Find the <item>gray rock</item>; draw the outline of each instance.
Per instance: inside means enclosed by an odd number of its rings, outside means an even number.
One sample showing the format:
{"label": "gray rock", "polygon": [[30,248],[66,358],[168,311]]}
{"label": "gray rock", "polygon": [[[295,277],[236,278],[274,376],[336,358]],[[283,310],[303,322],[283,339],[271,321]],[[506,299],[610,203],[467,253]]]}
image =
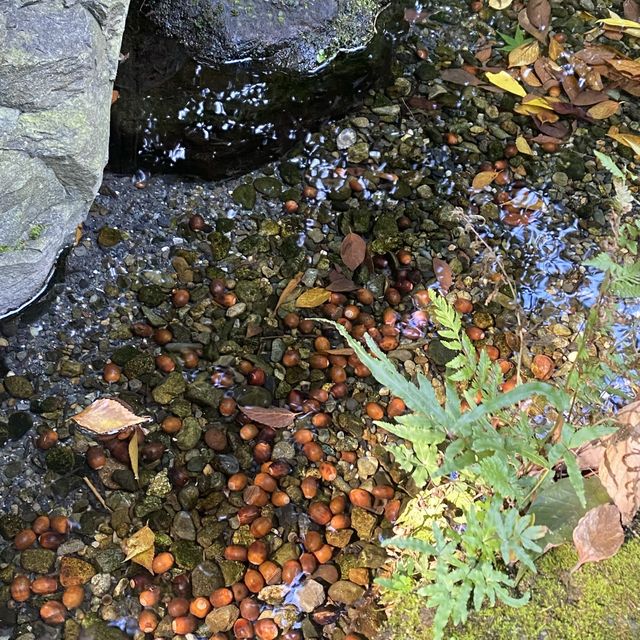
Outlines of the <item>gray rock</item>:
{"label": "gray rock", "polygon": [[217,633],[230,631],[239,616],[239,609],[234,605],[228,605],[214,610],[209,613],[206,618],[205,621],[208,628],[211,633]]}
{"label": "gray rock", "polygon": [[191,575],[192,589],[193,595],[197,597],[202,596],[209,597],[214,590],[224,586],[224,579],[221,570],[215,562],[205,561],[196,566]]}
{"label": "gray rock", "polygon": [[331,585],[328,592],[330,598],[335,602],[340,604],[353,605],[364,593],[364,588],[349,581],[345,580],[340,580]]}
{"label": "gray rock", "polygon": [[304,72],[313,70],[341,51],[359,48],[371,38],[376,15],[385,4],[385,0],[292,0],[276,3],[259,0],[196,0],[186,3],[182,0],[157,0],[151,16],[165,34],[182,42],[196,58],[213,63],[227,62],[243,58],[265,60],[273,67]]}
{"label": "gray rock", "polygon": [[0,314],[19,308],[38,293],[49,276],[60,250],[72,241],[76,227],[84,218],[100,184],[107,154],[112,83],[115,75],[128,0],[89,0],[85,2],[42,2],[26,3],[21,0],[4,0],[0,14]]}
{"label": "gray rock", "polygon": [[171,533],[171,537],[194,541],[196,538],[196,530],[190,514],[185,511],[179,511],[175,516],[172,524]]}
{"label": "gray rock", "polygon": [[326,598],[325,592],[323,586],[318,582],[312,579],[307,579],[294,593],[292,600],[297,607],[304,612],[310,613],[323,604]]}

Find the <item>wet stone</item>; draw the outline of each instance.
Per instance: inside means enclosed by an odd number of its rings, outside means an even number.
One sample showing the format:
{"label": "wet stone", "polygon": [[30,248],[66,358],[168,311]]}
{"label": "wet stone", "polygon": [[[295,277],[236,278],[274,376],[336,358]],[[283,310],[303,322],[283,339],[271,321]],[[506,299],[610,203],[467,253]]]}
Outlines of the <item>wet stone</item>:
{"label": "wet stone", "polygon": [[179,538],[185,540],[194,541],[196,538],[196,530],[190,514],[185,511],[179,511],[174,517],[171,529],[171,534],[172,538]]}
{"label": "wet stone", "polygon": [[26,523],[19,515],[11,514],[2,514],[0,517],[0,535],[6,540],[11,540],[22,530],[26,528]]}
{"label": "wet stone", "polygon": [[211,633],[219,633],[231,630],[240,613],[238,608],[234,605],[228,605],[212,610],[207,616],[205,620],[207,627]]}
{"label": "wet stone", "polygon": [[432,339],[427,348],[428,357],[438,366],[444,366],[456,356],[456,352],[444,346],[444,344],[438,339]]}
{"label": "wet stone", "polygon": [[256,198],[256,191],[252,185],[247,183],[246,184],[242,184],[235,188],[232,194],[232,198],[237,204],[241,205],[244,209],[251,210],[255,206]]}
{"label": "wet stone", "polygon": [[33,426],[33,420],[30,414],[26,412],[19,411],[12,413],[9,417],[7,427],[7,432],[10,439],[18,439],[25,435]]}
{"label": "wet stone", "polygon": [[68,473],[75,465],[75,455],[73,451],[70,447],[58,445],[47,451],[45,458],[46,463],[48,468],[60,474]]}
{"label": "wet stone", "polygon": [[183,425],[182,427],[176,436],[176,444],[179,449],[183,451],[187,451],[195,448],[199,441],[202,433],[201,427],[196,419],[192,418],[187,418],[183,421]]}
{"label": "wet stone", "polygon": [[344,150],[352,146],[356,143],[357,139],[357,135],[355,131],[351,128],[346,128],[341,130],[336,139],[336,145],[340,150]]}
{"label": "wet stone", "polygon": [[24,376],[17,375],[15,376],[7,376],[4,380],[4,387],[11,396],[18,399],[27,399],[34,395],[34,388],[32,383]]}
{"label": "wet stone", "polygon": [[254,180],[253,185],[256,191],[269,198],[278,198],[282,191],[282,185],[276,178],[270,177],[261,177]]}
{"label": "wet stone", "polygon": [[362,540],[368,541],[372,539],[374,530],[378,519],[370,513],[359,507],[354,507],[351,516],[352,526],[357,533],[359,538]]}
{"label": "wet stone", "polygon": [[194,596],[202,596],[209,597],[214,590],[224,586],[224,578],[220,569],[216,563],[209,561],[204,561],[197,565],[193,570],[191,574],[192,591]]}
{"label": "wet stone", "polygon": [[[200,562],[202,557],[202,548],[193,542],[186,540],[175,541],[171,548],[171,552],[174,556],[176,564],[179,568],[191,570],[196,568]],[[197,575],[204,576],[205,572],[202,571]]]}
{"label": "wet stone", "polygon": [[152,374],[155,370],[155,365],[153,357],[149,354],[138,354],[129,359],[124,366],[124,372],[128,379],[137,379],[146,374]]}
{"label": "wet stone", "polygon": [[122,551],[118,547],[114,547],[97,551],[93,557],[101,572],[106,573],[111,573],[120,567],[121,567],[125,557]]}
{"label": "wet stone", "polygon": [[168,470],[164,470],[153,477],[147,489],[147,495],[152,496],[164,497],[171,492],[172,487],[168,477]]}
{"label": "wet stone", "polygon": [[60,566],[60,579],[62,586],[82,585],[88,582],[96,573],[95,568],[88,562],[80,558],[66,556],[61,559]]}
{"label": "wet stone", "polygon": [[334,531],[327,529],[326,536],[326,540],[328,544],[334,547],[338,548],[342,548],[346,547],[349,543],[353,535],[353,530],[349,529],[342,529]]}
{"label": "wet stone", "polygon": [[217,561],[223,576],[224,586],[231,586],[242,579],[243,576],[246,569],[245,565],[241,562],[225,560],[222,559]]}
{"label": "wet stone", "polygon": [[163,501],[160,497],[154,496],[145,496],[135,507],[135,513],[137,517],[142,519],[161,509],[163,505]]}
{"label": "wet stone", "polygon": [[110,248],[115,246],[122,241],[123,237],[122,233],[120,230],[110,227],[103,227],[98,234],[97,241],[99,245],[103,248]]}
{"label": "wet stone", "polygon": [[159,404],[168,404],[186,390],[186,383],[181,373],[176,371],[169,374],[165,380],[159,385],[153,389],[152,394],[154,400]]}
{"label": "wet stone", "polygon": [[295,448],[293,444],[285,440],[281,440],[275,444],[273,448],[272,455],[273,459],[281,459],[290,460],[295,457]]}
{"label": "wet stone", "polygon": [[272,394],[265,387],[248,385],[244,387],[241,387],[236,397],[237,403],[241,406],[249,406],[262,407],[266,408],[272,406]]}
{"label": "wet stone", "polygon": [[188,399],[200,405],[217,408],[224,394],[223,389],[218,389],[210,385],[192,383],[187,385],[185,396]]}
{"label": "wet stone", "polygon": [[56,556],[55,552],[47,549],[27,549],[21,552],[20,560],[22,568],[26,571],[41,574],[47,574],[52,570]]}
{"label": "wet stone", "polygon": [[231,240],[228,238],[220,231],[216,231],[209,234],[208,239],[210,243],[213,259],[216,261],[221,261],[227,257],[231,248]]}
{"label": "wet stone", "polygon": [[111,477],[116,484],[125,491],[134,492],[138,491],[138,484],[131,469],[118,469],[113,472]]}
{"label": "wet stone", "polygon": [[329,597],[335,602],[340,604],[353,605],[365,592],[364,588],[349,581],[345,580],[340,580],[331,585],[328,592]]}
{"label": "wet stone", "polygon": [[310,613],[322,605],[325,601],[326,597],[324,587],[318,582],[312,579],[308,579],[297,589],[293,602],[299,609],[306,613]]}
{"label": "wet stone", "polygon": [[149,307],[157,307],[168,298],[166,294],[158,285],[143,285],[138,292],[138,298],[141,303]]}

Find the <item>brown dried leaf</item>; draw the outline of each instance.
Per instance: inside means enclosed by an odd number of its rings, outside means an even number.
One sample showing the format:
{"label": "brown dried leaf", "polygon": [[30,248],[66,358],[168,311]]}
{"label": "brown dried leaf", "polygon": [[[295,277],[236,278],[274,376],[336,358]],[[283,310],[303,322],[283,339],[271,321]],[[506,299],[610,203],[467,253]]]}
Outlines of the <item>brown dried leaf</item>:
{"label": "brown dried leaf", "polygon": [[459,68],[454,69],[447,69],[441,72],[441,78],[445,81],[465,86],[480,86],[484,84],[481,79],[466,70]]}
{"label": "brown dried leaf", "polygon": [[548,52],[549,57],[552,61],[556,61],[564,52],[564,48],[554,37],[550,40]]}
{"label": "brown dried leaf", "polygon": [[359,235],[353,232],[346,235],[342,242],[340,252],[343,263],[352,271],[353,271],[362,264],[365,258],[367,248],[365,240]]}
{"label": "brown dried leaf", "polygon": [[640,136],[626,133],[611,132],[611,130],[607,135],[615,140],[621,144],[629,147],[633,150],[636,155],[640,155]]}
{"label": "brown dried leaf", "polygon": [[598,469],[598,475],[613,501],[620,511],[623,525],[629,524],[640,507],[640,400],[630,404],[619,412],[617,418],[622,425],[618,431],[612,436],[608,442],[603,459]]}
{"label": "brown dried leaf", "polygon": [[542,32],[548,32],[551,19],[551,7],[548,0],[528,0],[526,8],[526,14],[531,24]]}
{"label": "brown dried leaf", "polygon": [[528,17],[526,9],[522,9],[518,15],[518,22],[523,29],[542,43],[546,43],[548,35],[548,32],[544,32],[535,27]]}
{"label": "brown dried leaf", "polygon": [[350,279],[342,275],[338,275],[340,276],[331,281],[326,287],[327,290],[331,292],[347,292],[356,290],[360,288],[359,286]]}
{"label": "brown dried leaf", "polygon": [[99,436],[112,435],[132,426],[151,421],[151,416],[137,416],[120,400],[108,398],[100,398],[71,418],[81,427]]}
{"label": "brown dried leaf", "polygon": [[578,562],[571,572],[575,571],[587,562],[597,562],[612,557],[617,552],[624,542],[624,532],[620,520],[620,511],[616,505],[601,505],[590,510],[581,518],[573,532],[573,539],[578,555]]}
{"label": "brown dried leaf", "polygon": [[319,306],[330,299],[331,291],[321,287],[316,287],[306,291],[298,297],[295,303],[295,306],[301,308],[313,308]]}
{"label": "brown dried leaf", "polygon": [[595,441],[587,443],[575,451],[576,458],[578,465],[581,470],[597,470],[604,458],[606,447],[606,442]]}
{"label": "brown dried leaf", "polygon": [[536,41],[525,43],[510,51],[508,58],[509,68],[516,67],[532,65],[540,56],[540,44]]}
{"label": "brown dried leaf", "polygon": [[597,120],[607,119],[618,112],[621,104],[612,100],[607,100],[594,105],[587,110],[587,114],[591,117]]}
{"label": "brown dried leaf", "polygon": [[532,87],[538,87],[542,86],[542,83],[537,76],[533,70],[529,68],[521,69],[520,75],[523,82]]}
{"label": "brown dried leaf", "polygon": [[276,313],[280,306],[286,302],[301,281],[304,274],[303,272],[298,272],[289,282],[283,290],[279,298],[273,313]]}
{"label": "brown dried leaf", "polygon": [[561,82],[564,90],[567,95],[572,102],[574,102],[576,97],[580,94],[581,91],[579,83],[577,79],[574,75],[566,74],[566,76],[562,78]]}
{"label": "brown dried leaf", "polygon": [[130,560],[146,568],[149,572],[153,574],[152,563],[155,553],[155,533],[147,526],[145,526],[123,542],[123,550],[126,554],[125,561]]}
{"label": "brown dried leaf", "polygon": [[588,106],[609,100],[606,93],[590,90],[585,90],[580,93],[574,98],[572,100],[573,103],[578,106]]}
{"label": "brown dried leaf", "polygon": [[438,282],[444,294],[448,293],[453,283],[453,273],[452,269],[448,263],[436,257],[434,257],[432,262],[435,275]]}
{"label": "brown dried leaf", "polygon": [[350,348],[337,348],[333,349],[329,349],[320,353],[330,355],[351,356],[355,352]]}
{"label": "brown dried leaf", "polygon": [[610,65],[617,71],[628,76],[635,77],[640,77],[640,61],[634,60],[617,59],[616,59],[606,61]]}
{"label": "brown dried leaf", "polygon": [[540,144],[548,143],[561,144],[562,140],[556,137],[551,136],[543,134],[540,134],[530,139],[531,141]]}
{"label": "brown dried leaf", "polygon": [[491,45],[486,45],[476,50],[475,55],[476,59],[483,64],[487,62],[491,57],[493,49]]}
{"label": "brown dried leaf", "polygon": [[294,423],[295,419],[298,414],[283,408],[273,407],[266,408],[260,407],[250,407],[246,406],[239,408],[247,417],[256,422],[275,428],[285,428]]}
{"label": "brown dried leaf", "polygon": [[574,58],[591,65],[603,64],[610,60],[619,56],[619,53],[615,49],[601,45],[589,45],[572,56],[571,62],[574,63]]}
{"label": "brown dried leaf", "polygon": [[637,22],[640,22],[640,4],[634,0],[624,0],[623,5],[623,14],[626,19]]}
{"label": "brown dried leaf", "polygon": [[493,182],[499,173],[500,172],[494,171],[480,171],[474,178],[472,182],[472,188],[475,190],[480,190],[489,185]]}
{"label": "brown dried leaf", "polygon": [[132,470],[134,474],[134,478],[139,481],[139,447],[137,434],[135,431],[129,441],[128,447],[128,451]]}

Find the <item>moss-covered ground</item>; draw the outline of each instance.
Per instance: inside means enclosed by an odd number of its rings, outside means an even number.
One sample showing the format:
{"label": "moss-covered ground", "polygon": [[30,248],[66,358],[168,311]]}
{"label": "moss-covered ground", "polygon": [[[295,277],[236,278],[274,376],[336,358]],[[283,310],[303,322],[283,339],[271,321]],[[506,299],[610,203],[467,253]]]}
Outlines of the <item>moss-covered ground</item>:
{"label": "moss-covered ground", "polygon": [[[523,608],[515,609],[500,605],[472,614],[464,627],[450,629],[447,640],[629,640],[640,639],[640,540],[634,539],[625,544],[614,558],[598,563],[585,565],[575,573],[569,573],[577,559],[575,550],[567,546],[553,550],[538,562],[539,573],[530,579],[531,602]],[[388,610],[389,621],[382,637],[386,640],[431,640],[429,628],[430,612],[423,607],[418,596],[403,596],[401,603]]]}

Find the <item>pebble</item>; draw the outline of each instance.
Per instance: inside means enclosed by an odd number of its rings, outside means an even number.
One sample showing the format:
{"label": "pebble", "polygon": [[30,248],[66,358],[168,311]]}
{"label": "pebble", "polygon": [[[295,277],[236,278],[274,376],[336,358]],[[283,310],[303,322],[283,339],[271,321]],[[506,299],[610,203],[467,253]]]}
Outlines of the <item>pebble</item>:
{"label": "pebble", "polygon": [[302,612],[310,613],[323,604],[326,598],[325,592],[323,586],[318,582],[312,579],[307,579],[299,588],[291,592],[288,601],[297,606]]}
{"label": "pebble", "polygon": [[336,144],[339,150],[343,150],[347,149],[352,146],[357,142],[357,134],[352,128],[346,128],[341,130],[336,139]]}
{"label": "pebble", "polygon": [[339,580],[330,586],[328,593],[329,597],[335,602],[341,604],[352,605],[361,598],[365,591],[364,588],[349,581],[345,580]]}
{"label": "pebble", "polygon": [[238,302],[227,309],[226,315],[230,318],[235,318],[241,316],[245,312],[247,308],[247,304],[243,302]]}

